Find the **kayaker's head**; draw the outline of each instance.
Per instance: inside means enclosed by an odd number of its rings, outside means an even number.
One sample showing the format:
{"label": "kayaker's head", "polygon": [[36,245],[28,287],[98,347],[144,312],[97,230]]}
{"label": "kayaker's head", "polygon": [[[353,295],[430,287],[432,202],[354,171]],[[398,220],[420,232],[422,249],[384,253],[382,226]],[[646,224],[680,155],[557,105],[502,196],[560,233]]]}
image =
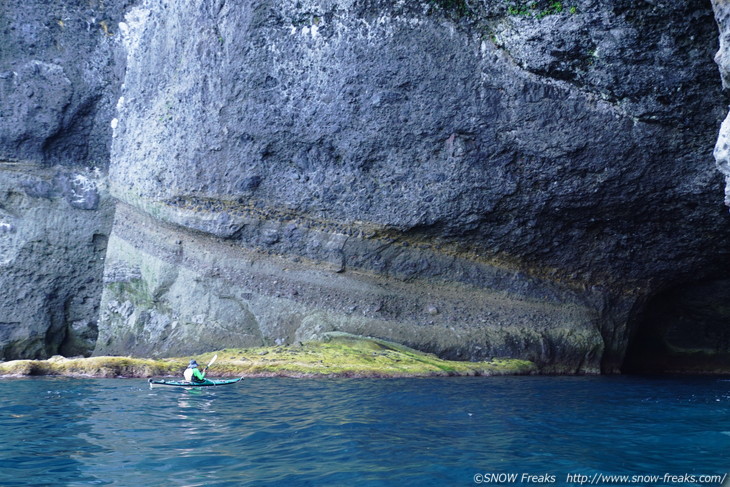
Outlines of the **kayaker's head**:
{"label": "kayaker's head", "polygon": [[196,360],[192,359],[189,363],[188,368],[197,368],[198,366]]}

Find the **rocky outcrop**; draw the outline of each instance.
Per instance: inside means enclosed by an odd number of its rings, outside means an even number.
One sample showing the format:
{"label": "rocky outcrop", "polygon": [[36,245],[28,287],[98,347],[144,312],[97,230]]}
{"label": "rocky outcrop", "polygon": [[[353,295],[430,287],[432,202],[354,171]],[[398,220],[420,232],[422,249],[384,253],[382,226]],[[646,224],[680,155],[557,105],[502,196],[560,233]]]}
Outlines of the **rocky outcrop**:
{"label": "rocky outcrop", "polygon": [[[410,343],[452,358],[465,359],[481,355],[486,357],[512,355],[516,347],[550,365],[570,356],[578,364],[588,352],[598,355],[602,344],[593,309],[577,303],[577,295],[510,271],[453,256],[443,256],[429,249],[410,249],[354,236],[349,250],[381,254],[385,261],[401,262],[402,268],[392,269],[390,276],[356,267],[343,269],[325,261],[289,254],[278,255],[242,248],[238,243],[165,225],[125,205],[119,205],[109,246],[99,339],[95,354],[117,354],[129,349],[142,356],[173,356],[226,346],[247,347],[269,344],[285,344],[318,339],[331,330],[344,330],[379,336],[387,336],[400,343]],[[324,248],[339,236],[306,228],[296,230],[308,246]],[[404,273],[417,263],[430,269],[419,276],[394,275],[397,270]],[[451,281],[440,273],[455,272]]]}
{"label": "rocky outcrop", "polygon": [[[719,39],[719,47],[715,56],[715,61],[719,67],[723,88],[730,88],[730,6],[727,2],[719,0],[712,0],[712,5],[717,23],[720,32]],[[725,203],[730,206],[730,113],[722,123],[715,147],[714,154],[719,170],[725,177]]]}
{"label": "rocky outcrop", "polygon": [[0,270],[0,356],[6,359],[19,358],[43,358],[55,353],[70,355],[89,354],[95,345],[101,288],[99,276],[102,271],[113,206],[108,196],[105,177],[99,172],[67,168],[46,168],[35,164],[12,163],[0,163],[0,197]]}
{"label": "rocky outcrop", "polygon": [[723,184],[711,157],[717,127],[724,116],[720,78],[711,62],[718,36],[709,4],[698,0],[672,3],[582,0],[556,8],[556,2],[525,2],[245,1],[144,2],[129,11],[119,27],[127,52],[127,67],[114,125],[109,185],[120,206],[109,242],[97,353],[156,355],[194,353],[214,347],[290,343],[338,330],[390,339],[449,358],[476,360],[501,355],[526,358],[553,372],[619,371],[629,340],[643,327],[641,309],[663,290],[696,280],[727,277],[729,218],[717,196]]}
{"label": "rocky outcrop", "polygon": [[111,138],[110,124],[124,69],[116,25],[131,2],[93,2],[80,3],[31,1],[0,3],[0,202],[0,359],[47,357],[58,352],[68,355],[89,354],[95,345],[103,263],[114,208],[106,184]]}

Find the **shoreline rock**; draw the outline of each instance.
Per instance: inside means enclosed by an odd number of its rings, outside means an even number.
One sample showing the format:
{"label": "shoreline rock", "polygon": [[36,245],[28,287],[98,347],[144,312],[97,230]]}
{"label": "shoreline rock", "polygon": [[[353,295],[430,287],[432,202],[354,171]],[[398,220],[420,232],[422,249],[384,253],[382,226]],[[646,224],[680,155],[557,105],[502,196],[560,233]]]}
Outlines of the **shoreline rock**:
{"label": "shoreline rock", "polygon": [[[366,378],[460,376],[523,375],[535,374],[537,369],[533,363],[524,360],[496,358],[485,362],[463,362],[442,360],[431,354],[420,352],[392,342],[342,333],[328,334],[326,341],[308,342],[290,346],[279,346],[244,349],[228,349],[197,355],[196,359],[202,364],[207,363],[216,353],[219,357],[210,371],[212,377],[333,377]],[[105,378],[146,378],[156,376],[181,376],[190,358],[171,358],[159,359],[105,356],[82,358],[69,358],[55,356],[47,360],[18,360],[0,363],[0,377],[57,376]]]}

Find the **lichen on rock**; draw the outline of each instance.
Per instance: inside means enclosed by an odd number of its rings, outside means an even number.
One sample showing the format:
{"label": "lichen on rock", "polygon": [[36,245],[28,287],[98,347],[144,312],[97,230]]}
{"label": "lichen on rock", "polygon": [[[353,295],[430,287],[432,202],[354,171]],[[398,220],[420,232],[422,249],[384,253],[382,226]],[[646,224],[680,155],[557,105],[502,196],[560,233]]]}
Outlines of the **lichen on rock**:
{"label": "lichen on rock", "polygon": [[[303,377],[405,377],[452,376],[525,375],[537,372],[533,363],[524,360],[495,358],[482,362],[459,362],[443,360],[431,354],[426,354],[393,342],[343,333],[326,334],[323,340],[301,343],[291,346],[281,346],[240,349],[226,349],[199,355],[197,359],[202,363],[210,362],[216,356],[215,366],[208,372],[211,377],[249,377],[272,376]],[[87,358],[66,358],[58,356],[42,361],[20,360],[0,363],[0,376],[62,375],[80,377],[130,377],[181,376],[188,362],[187,358],[172,358],[155,360],[126,357],[103,356]]]}

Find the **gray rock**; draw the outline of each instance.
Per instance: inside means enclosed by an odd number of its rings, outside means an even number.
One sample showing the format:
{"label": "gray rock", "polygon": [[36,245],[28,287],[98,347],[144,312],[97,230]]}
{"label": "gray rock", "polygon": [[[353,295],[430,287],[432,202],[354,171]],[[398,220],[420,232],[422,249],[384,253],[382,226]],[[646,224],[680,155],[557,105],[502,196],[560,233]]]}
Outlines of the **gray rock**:
{"label": "gray rock", "polygon": [[[101,276],[114,206],[106,189],[106,178],[100,173],[92,171],[67,172],[66,168],[49,168],[28,164],[21,166],[14,164],[0,164],[0,321],[5,332],[0,335],[0,356],[4,359],[45,358],[57,353],[73,355],[89,355],[95,346],[99,304],[102,287]],[[76,191],[65,195],[57,181],[83,181],[86,192],[80,192],[77,185],[68,185]],[[89,201],[80,196],[94,194],[93,211],[84,205]],[[27,188],[51,188],[35,193]]]}
{"label": "gray rock", "polygon": [[[703,1],[653,3],[577,1],[574,9],[542,16],[512,15],[502,3],[347,2],[270,0],[261,2],[142,3],[125,16],[127,69],[112,149],[111,191],[126,206],[108,258],[134,266],[164,265],[202,285],[177,285],[180,294],[151,293],[160,277],[153,271],[143,276],[136,291],[106,288],[103,303],[130,301],[139,317],[148,309],[193,324],[196,317],[179,311],[180,302],[217,303],[229,293],[248,296],[238,304],[251,315],[241,323],[249,344],[285,338],[289,343],[335,329],[393,339],[452,358],[478,359],[501,355],[527,357],[554,371],[617,371],[646,301],[665,287],[728,273],[729,217],[716,200],[721,181],[708,155],[723,113],[721,83],[711,62],[717,35],[712,12]],[[139,320],[117,319],[112,312],[101,319],[102,351],[122,351],[129,344],[115,338],[125,331],[132,337]],[[202,334],[190,328],[184,346],[203,350]],[[298,278],[281,279],[280,272],[296,266]],[[240,336],[230,330],[217,335],[240,343]],[[160,300],[125,299],[140,292]],[[429,303],[438,303],[436,315],[422,312]],[[217,312],[205,304],[202,322]],[[172,248],[165,242],[180,240],[184,245]]]}
{"label": "gray rock", "polygon": [[57,353],[88,355],[95,346],[104,257],[113,214],[106,179],[112,131],[111,125],[124,67],[116,24],[131,1],[107,2],[92,6],[75,2],[29,1],[0,3],[0,181],[0,359],[45,358]]}
{"label": "gray rock", "polygon": [[[109,2],[95,6],[34,1],[0,4],[0,297],[0,359],[87,353],[96,339],[95,353],[175,355],[233,346],[295,343],[337,330],[391,339],[450,358],[475,360],[504,355],[532,359],[546,372],[619,371],[632,338],[652,335],[651,310],[676,300],[691,315],[697,289],[712,289],[707,306],[724,299],[729,267],[730,218],[718,200],[723,181],[709,156],[727,103],[727,7],[712,2],[721,33],[719,52],[714,14],[704,1],[652,2],[578,0],[560,12],[548,1],[538,0],[529,15],[502,2],[288,0],[159,2]],[[715,146],[716,164],[728,175],[728,126],[725,121]],[[113,209],[106,188],[108,166],[110,189],[118,204],[113,234],[108,238]],[[710,61],[716,50],[721,76]]]}

